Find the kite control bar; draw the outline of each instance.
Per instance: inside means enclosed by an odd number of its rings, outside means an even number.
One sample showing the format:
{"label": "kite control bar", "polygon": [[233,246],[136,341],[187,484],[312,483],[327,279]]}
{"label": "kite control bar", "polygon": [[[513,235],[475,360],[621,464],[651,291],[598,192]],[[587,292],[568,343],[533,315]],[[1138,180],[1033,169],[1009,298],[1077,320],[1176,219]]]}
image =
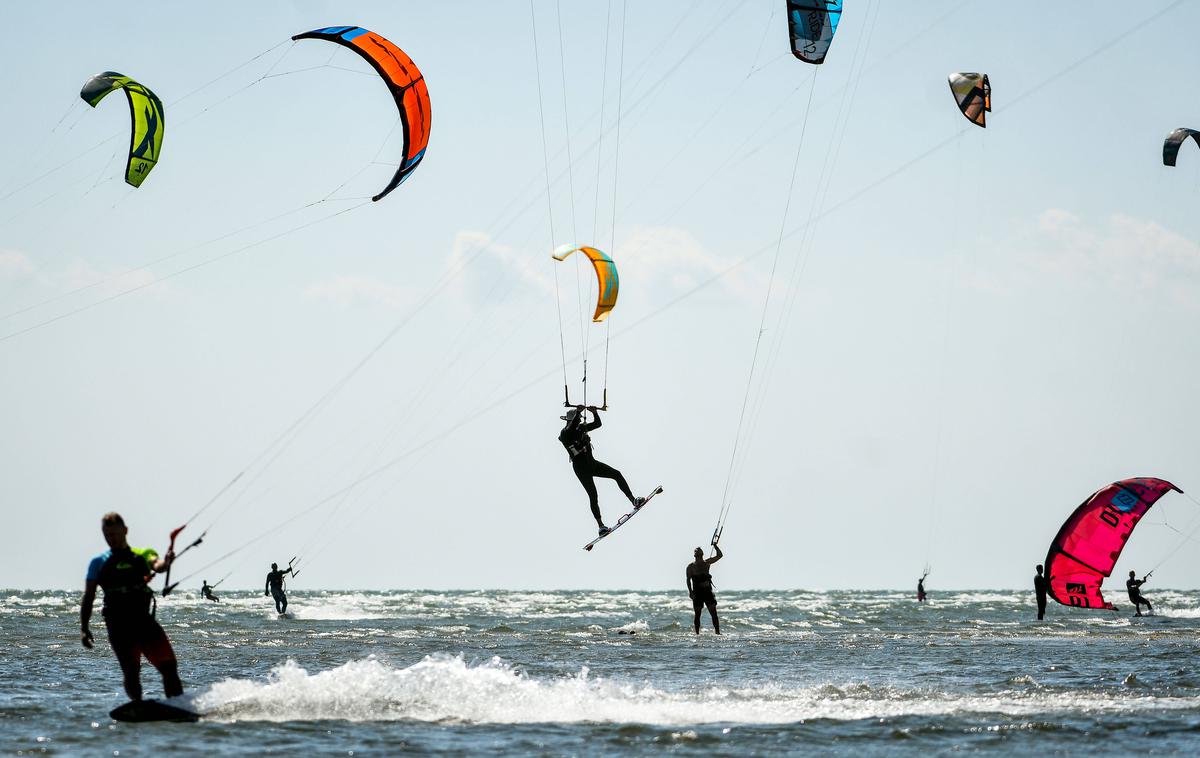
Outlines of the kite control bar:
{"label": "kite control bar", "polygon": [[170,583],[170,575],[174,560],[176,560],[192,548],[201,544],[207,532],[204,532],[194,541],[186,546],[176,554],[174,552],[176,537],[186,528],[187,523],[173,530],[170,534],[170,541],[167,553],[174,556],[171,563],[167,565],[164,580],[164,584],[161,594],[164,598],[173,591],[179,582],[174,583]]}
{"label": "kite control bar", "polygon": [[720,538],[723,531],[723,524],[716,526],[709,545],[715,547],[718,543]]}
{"label": "kite control bar", "polygon": [[297,561],[297,556],[294,556],[288,563],[289,571],[294,579],[298,575],[298,571],[293,567],[293,563]]}
{"label": "kite control bar", "polygon": [[[584,408],[588,406],[577,404],[571,402],[567,385],[564,385],[564,407]],[[603,389],[602,405],[596,408],[597,410],[608,411],[607,402],[607,389]]]}
{"label": "kite control bar", "polygon": [[587,406],[578,404],[570,403],[569,401],[564,403],[564,407],[570,408],[585,409],[593,407],[598,411],[608,411],[607,405],[606,403],[600,406]]}

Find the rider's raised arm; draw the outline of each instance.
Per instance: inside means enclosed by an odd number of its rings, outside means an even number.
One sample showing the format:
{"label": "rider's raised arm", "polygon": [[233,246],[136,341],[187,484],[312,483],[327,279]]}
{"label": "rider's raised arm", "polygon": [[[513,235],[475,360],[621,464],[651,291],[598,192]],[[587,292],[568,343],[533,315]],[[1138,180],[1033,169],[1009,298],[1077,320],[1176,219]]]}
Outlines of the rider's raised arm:
{"label": "rider's raised arm", "polygon": [[157,574],[165,572],[173,562],[175,558],[175,554],[173,551],[168,553],[165,557],[160,558],[156,556],[154,560],[151,563],[151,569]]}
{"label": "rider's raised arm", "polygon": [[714,557],[707,559],[707,563],[710,565],[718,561],[723,557],[723,553],[720,548],[718,544],[713,544],[712,546],[715,551],[716,555]]}
{"label": "rider's raised arm", "polygon": [[594,406],[586,408],[592,412],[593,421],[584,425],[582,429],[586,432],[589,432],[599,428],[603,425],[598,411]]}

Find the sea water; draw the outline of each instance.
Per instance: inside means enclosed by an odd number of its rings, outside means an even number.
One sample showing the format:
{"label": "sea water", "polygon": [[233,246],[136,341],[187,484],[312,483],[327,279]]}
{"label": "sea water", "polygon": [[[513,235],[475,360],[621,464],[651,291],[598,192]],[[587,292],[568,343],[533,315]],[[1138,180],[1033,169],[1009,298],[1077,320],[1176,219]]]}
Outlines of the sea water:
{"label": "sea water", "polygon": [[[332,591],[291,593],[290,617],[279,618],[270,599],[253,592],[222,592],[219,604],[180,590],[159,604],[158,617],[174,643],[187,691],[180,703],[205,714],[198,724],[119,724],[106,713],[126,699],[99,615],[95,618],[96,648],[86,652],[78,641],[78,592],[0,590],[0,753],[17,754],[391,755],[406,752],[575,754],[808,754],[864,756],[989,754],[998,755],[1200,754],[1200,592],[1148,591],[1158,615],[1139,620],[1127,610],[1096,613],[1052,605],[1047,621],[1036,622],[1031,591],[934,591],[925,605],[900,592],[718,591],[723,636],[714,636],[706,612],[701,636],[692,634],[690,604],[685,592]],[[148,697],[161,697],[161,679],[147,664],[142,677]]]}

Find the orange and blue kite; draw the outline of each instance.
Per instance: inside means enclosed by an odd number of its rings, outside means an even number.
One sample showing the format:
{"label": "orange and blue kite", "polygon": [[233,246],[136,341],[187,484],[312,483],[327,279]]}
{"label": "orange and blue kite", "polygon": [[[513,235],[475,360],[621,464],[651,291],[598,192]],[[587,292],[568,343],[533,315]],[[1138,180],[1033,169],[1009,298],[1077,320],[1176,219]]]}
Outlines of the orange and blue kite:
{"label": "orange and blue kite", "polygon": [[408,178],[423,158],[429,141],[431,109],[429,94],[423,75],[409,56],[387,39],[373,32],[357,26],[333,26],[294,35],[292,40],[311,39],[326,40],[349,48],[364,58],[385,81],[399,110],[405,145],[403,159],[388,185],[371,199],[378,202]]}

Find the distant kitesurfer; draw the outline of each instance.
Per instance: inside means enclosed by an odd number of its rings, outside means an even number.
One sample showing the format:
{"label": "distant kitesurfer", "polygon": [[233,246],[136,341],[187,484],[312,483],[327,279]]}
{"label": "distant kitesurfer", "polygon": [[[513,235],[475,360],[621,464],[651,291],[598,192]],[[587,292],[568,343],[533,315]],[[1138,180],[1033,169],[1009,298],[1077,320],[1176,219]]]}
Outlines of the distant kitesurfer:
{"label": "distant kitesurfer", "polygon": [[286,612],[288,601],[284,589],[284,575],[293,572],[293,568],[290,564],[286,570],[279,570],[277,563],[271,563],[272,570],[267,574],[264,592],[264,596],[271,595],[275,601],[277,612],[282,615]]}
{"label": "distant kitesurfer", "polygon": [[176,659],[171,643],[154,616],[154,594],[148,583],[155,574],[166,570],[175,558],[173,551],[160,560],[156,551],[149,548],[132,548],[127,541],[127,528],[120,514],[110,512],[101,518],[102,533],[110,549],[91,560],[88,567],[80,614],[82,646],[90,650],[95,640],[89,627],[97,586],[103,589],[103,615],[110,644],[122,670],[124,690],[132,701],[141,700],[143,694],[140,679],[141,656],[145,657],[161,674],[166,697],[175,697],[183,692]]}
{"label": "distant kitesurfer", "polygon": [[924,602],[927,597],[923,582],[927,577],[929,572],[927,570],[918,581],[917,588],[917,598],[918,602]]}
{"label": "distant kitesurfer", "polygon": [[1043,565],[1039,563],[1036,567],[1036,574],[1034,578],[1034,586],[1038,611],[1037,620],[1043,620],[1046,608],[1048,583],[1046,578],[1043,574]]}
{"label": "distant kitesurfer", "polygon": [[[600,537],[611,531],[603,522],[598,502],[598,495],[594,480],[595,477],[613,479],[635,509],[640,508],[646,500],[641,497],[635,497],[621,472],[610,466],[594,459],[589,433],[602,425],[596,406],[576,406],[571,408],[561,417],[566,423],[559,436],[559,440],[568,452],[574,472],[589,496],[590,509],[597,522]],[[585,410],[591,412],[593,421],[586,424]]]}
{"label": "distant kitesurfer", "polygon": [[1148,579],[1152,572],[1139,580],[1136,577],[1135,571],[1129,571],[1129,578],[1126,582],[1129,598],[1135,605],[1136,616],[1142,616],[1140,608],[1144,604],[1149,612],[1154,612],[1151,603],[1145,598],[1141,594],[1140,588]]}
{"label": "distant kitesurfer", "polygon": [[695,561],[687,565],[686,572],[687,585],[693,604],[695,633],[700,634],[701,616],[702,609],[707,606],[716,634],[721,634],[712,579],[709,566],[722,558],[723,554],[718,545],[713,544],[715,556],[705,560],[703,548],[697,547],[694,552]]}
{"label": "distant kitesurfer", "polygon": [[219,602],[219,597],[215,596],[212,591],[213,588],[209,585],[206,580],[203,580],[201,591],[202,597],[210,601]]}

